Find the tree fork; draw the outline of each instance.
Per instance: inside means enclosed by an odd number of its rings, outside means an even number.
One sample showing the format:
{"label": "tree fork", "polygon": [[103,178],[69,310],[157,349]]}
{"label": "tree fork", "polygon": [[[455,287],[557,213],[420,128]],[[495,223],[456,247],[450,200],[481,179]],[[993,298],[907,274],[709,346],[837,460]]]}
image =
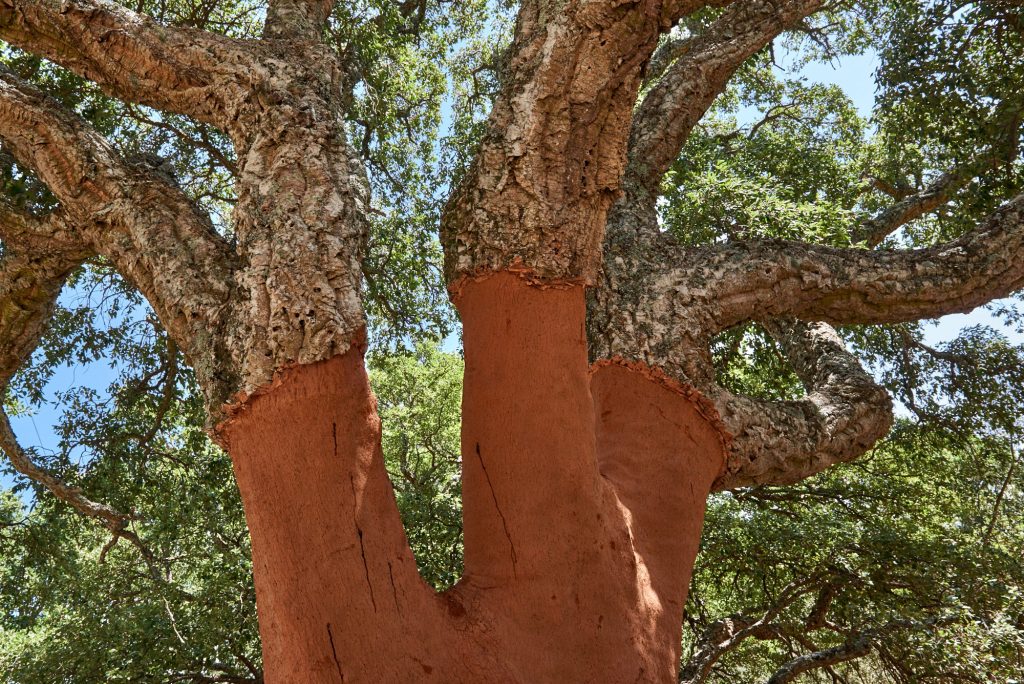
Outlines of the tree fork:
{"label": "tree fork", "polygon": [[438,596],[420,578],[401,523],[381,453],[379,423],[359,344],[331,360],[289,368],[234,412],[219,432],[234,462],[250,529],[267,682],[411,681],[496,682],[674,681],[678,665],[682,611],[702,524],[705,498],[725,459],[721,433],[702,403],[646,370],[615,364],[590,367],[587,360],[584,289],[580,284],[537,284],[521,274],[503,272],[462,282],[457,299],[465,324],[466,366],[463,439],[466,563],[464,579]]}
{"label": "tree fork", "polygon": [[531,272],[505,270],[457,280],[452,291],[463,320],[466,365],[463,412],[463,493],[465,524],[465,576],[452,591],[471,612],[487,614],[496,646],[522,682],[671,682],[677,676],[683,607],[702,525],[705,499],[724,462],[724,444],[719,426],[697,394],[681,391],[649,369],[602,363],[591,370],[587,356],[585,287],[578,281],[539,281]]}

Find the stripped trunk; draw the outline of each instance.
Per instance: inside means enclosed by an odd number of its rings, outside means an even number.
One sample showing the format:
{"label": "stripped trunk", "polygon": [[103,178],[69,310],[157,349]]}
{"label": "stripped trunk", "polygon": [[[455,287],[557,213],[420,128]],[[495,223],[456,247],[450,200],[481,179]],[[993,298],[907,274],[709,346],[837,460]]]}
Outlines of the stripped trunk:
{"label": "stripped trunk", "polygon": [[514,273],[501,272],[462,281],[456,299],[464,321],[466,357],[463,436],[465,536],[465,576],[456,586],[439,596],[420,579],[402,528],[380,450],[380,429],[359,346],[327,361],[295,367],[236,412],[224,431],[248,513],[267,682],[412,681],[463,682],[670,682],[676,678],[683,607],[700,533],[706,496],[724,461],[722,435],[698,399],[641,367],[612,361],[588,366],[582,285],[537,285]]}

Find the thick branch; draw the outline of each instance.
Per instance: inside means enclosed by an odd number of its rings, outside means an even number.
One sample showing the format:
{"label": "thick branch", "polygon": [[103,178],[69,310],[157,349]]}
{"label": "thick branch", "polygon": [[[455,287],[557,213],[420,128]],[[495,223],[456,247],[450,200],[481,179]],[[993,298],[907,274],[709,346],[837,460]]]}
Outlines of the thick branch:
{"label": "thick branch", "polygon": [[775,402],[734,395],[720,388],[713,389],[712,394],[732,438],[726,472],[714,485],[719,490],[762,484],[788,484],[804,479],[834,464],[858,458],[889,431],[892,420],[892,402],[888,395],[861,366],[857,358],[848,352],[836,332],[828,324],[793,321],[773,321],[764,325],[781,346],[792,367],[807,389],[807,398],[797,401]]}
{"label": "thick branch", "polygon": [[524,266],[543,278],[591,281],[599,265],[600,247],[607,211],[617,194],[626,156],[627,132],[645,64],[655,48],[660,34],[680,17],[705,3],[646,0],[616,3],[579,1],[553,4],[531,0],[522,4],[515,37],[503,70],[503,88],[492,110],[488,130],[473,164],[446,207],[442,223],[448,281],[484,270],[500,270],[513,265]]}
{"label": "thick branch", "polygon": [[826,325],[790,322],[784,325],[770,325],[793,366],[807,388],[807,398],[798,401],[776,402],[735,395],[717,385],[707,336],[718,329],[713,315],[719,303],[709,289],[714,280],[698,266],[677,269],[672,264],[700,262],[691,253],[664,236],[642,231],[631,236],[618,232],[608,243],[604,273],[606,285],[592,294],[589,325],[591,350],[596,359],[621,355],[660,368],[681,382],[693,384],[713,400],[732,439],[725,473],[715,484],[716,490],[770,483],[791,483],[836,463],[855,459],[887,432],[891,419],[891,402],[886,394],[846,351],[836,333]]}
{"label": "thick branch", "polygon": [[[210,333],[222,325],[232,287],[233,250],[217,234],[210,222],[173,182],[146,163],[128,163],[91,126],[9,72],[0,69],[0,137],[20,163],[33,168],[62,203],[62,215],[75,222],[75,232],[58,223],[51,232],[70,236],[112,261],[119,271],[139,288],[152,303],[164,326],[184,351],[204,382],[215,376],[224,381],[223,351]],[[203,383],[209,392],[212,382]]]}
{"label": "thick branch", "polygon": [[777,670],[768,681],[767,684],[785,684],[792,681],[799,675],[814,669],[827,667],[865,656],[871,651],[871,643],[869,639],[862,637],[837,647],[831,648],[800,656],[789,661]]}
{"label": "thick branch", "polygon": [[851,242],[856,243],[862,242],[873,249],[887,237],[904,225],[938,208],[948,201],[954,192],[965,184],[970,179],[954,172],[949,172],[941,175],[932,183],[920,191],[901,198],[890,206],[863,222],[851,236]]}
{"label": "thick branch", "polygon": [[1007,203],[972,231],[955,241],[927,249],[886,251],[843,249],[786,241],[736,242],[686,253],[685,281],[701,278],[707,284],[708,299],[715,306],[716,330],[722,330],[743,321],[784,315],[843,324],[873,324],[909,321],[966,311],[1024,288],[1024,193]]}
{"label": "thick branch", "polygon": [[233,120],[245,94],[246,73],[253,64],[252,48],[244,43],[195,29],[167,27],[109,0],[1,0],[0,5],[0,38],[15,46],[46,58],[96,83],[108,94],[132,102],[191,116],[199,120],[224,127]]}
{"label": "thick branch", "polygon": [[735,72],[747,59],[770,43],[782,31],[821,8],[826,0],[748,0],[734,4],[701,35],[673,45],[678,57],[646,96],[634,115],[629,144],[629,160],[624,183],[628,193],[639,193],[651,197],[655,196],[662,177],[676,158],[690,133]]}

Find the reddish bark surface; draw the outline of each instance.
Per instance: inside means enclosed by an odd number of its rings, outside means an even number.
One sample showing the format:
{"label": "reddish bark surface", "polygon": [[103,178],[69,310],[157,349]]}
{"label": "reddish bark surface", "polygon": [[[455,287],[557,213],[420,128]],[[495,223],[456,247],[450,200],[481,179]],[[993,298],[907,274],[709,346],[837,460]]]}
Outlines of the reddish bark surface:
{"label": "reddish bark surface", "polygon": [[246,404],[224,429],[249,521],[267,682],[668,682],[676,680],[683,605],[700,534],[705,498],[725,459],[721,433],[694,400],[640,369],[610,363],[588,368],[582,285],[537,286],[510,272],[465,281],[457,297],[464,324],[466,363],[463,408],[463,486],[465,530],[465,575],[458,585],[439,596],[420,580],[399,517],[380,451],[380,426],[359,348],[328,361],[294,368]]}

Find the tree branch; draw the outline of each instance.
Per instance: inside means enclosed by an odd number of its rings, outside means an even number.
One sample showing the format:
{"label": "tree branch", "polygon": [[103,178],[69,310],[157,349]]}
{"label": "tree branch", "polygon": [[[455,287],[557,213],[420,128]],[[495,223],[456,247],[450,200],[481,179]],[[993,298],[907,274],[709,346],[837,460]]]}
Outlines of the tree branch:
{"label": "tree branch", "polygon": [[791,484],[819,472],[834,464],[858,458],[888,432],[893,418],[891,398],[861,366],[856,357],[848,352],[835,330],[826,324],[782,320],[764,324],[782,348],[787,359],[807,390],[807,398],[796,401],[769,401],[735,395],[717,386],[709,391],[732,438],[725,472],[714,485],[716,491],[763,484]]}
{"label": "tree branch", "polygon": [[629,124],[645,66],[660,37],[680,17],[707,4],[694,0],[562,3],[557,10],[538,0],[529,0],[521,4],[514,40],[505,58],[501,90],[492,109],[489,126],[473,164],[452,195],[442,216],[442,239],[445,245],[447,279],[451,282],[474,273],[524,266],[543,279],[591,281],[599,267],[600,242],[608,210],[620,190]]}
{"label": "tree branch", "polygon": [[669,54],[657,53],[662,62],[679,55],[648,93],[634,115],[629,143],[629,159],[623,183],[627,193],[640,195],[637,199],[655,197],[662,178],[679,153],[693,129],[739,67],[786,29],[821,8],[826,0],[746,0],[732,5],[701,35],[679,41],[669,41]]}
{"label": "tree branch", "polygon": [[900,197],[895,203],[860,224],[851,236],[851,243],[863,243],[873,249],[887,237],[904,225],[936,209],[946,203],[957,190],[970,180],[971,176],[952,172],[942,174],[933,182],[918,192]]}
{"label": "tree branch", "polygon": [[248,93],[246,72],[254,65],[253,45],[195,29],[162,26],[152,19],[108,0],[1,0],[0,5],[0,38],[17,47],[44,57],[96,83],[108,94],[124,100],[191,116],[201,121],[224,127],[232,121],[241,101]]}
{"label": "tree branch", "polygon": [[816,578],[812,577],[795,580],[783,588],[775,602],[757,619],[741,615],[734,615],[714,621],[706,628],[697,642],[694,653],[682,667],[679,678],[680,684],[703,684],[719,659],[736,648],[748,638],[755,638],[760,640],[779,639],[782,635],[781,627],[774,621],[785,609],[806,592]]}
{"label": "tree branch", "polygon": [[1014,135],[1006,135],[1007,142],[995,144],[975,159],[942,174],[924,188],[916,192],[908,192],[900,188],[894,188],[877,179],[872,180],[876,188],[898,200],[873,216],[863,221],[851,234],[851,243],[863,243],[872,249],[902,226],[933,211],[949,201],[956,192],[968,184],[972,179],[990,169],[994,169],[1005,163],[1015,154],[1018,135],[1014,127]]}
{"label": "tree branch", "polygon": [[839,324],[874,324],[902,322],[966,311],[1024,288],[1024,193],[1004,205],[972,231],[952,242],[925,249],[885,251],[834,248],[788,241],[740,241],[686,252],[688,278],[701,277],[708,285],[705,295],[715,308],[716,330],[723,330],[743,321],[788,315],[808,320],[819,320]]}
{"label": "tree branch", "polygon": [[871,651],[871,641],[865,637],[861,637],[843,645],[796,657],[786,663],[775,672],[766,684],[785,684],[791,681],[801,674],[816,669],[827,667],[865,656]]}
{"label": "tree branch", "polygon": [[[215,231],[208,216],[204,215],[174,183],[149,161],[130,162],[122,158],[91,126],[6,70],[0,69],[0,137],[19,163],[34,169],[62,204],[62,212],[50,222],[65,216],[77,226],[74,231],[59,223],[50,233],[71,236],[93,251],[104,256],[149,299],[166,330],[173,336],[203,380],[224,375],[224,350],[216,345],[224,344],[209,334],[224,324],[233,285],[234,251]],[[203,383],[207,391],[214,383]]]}

